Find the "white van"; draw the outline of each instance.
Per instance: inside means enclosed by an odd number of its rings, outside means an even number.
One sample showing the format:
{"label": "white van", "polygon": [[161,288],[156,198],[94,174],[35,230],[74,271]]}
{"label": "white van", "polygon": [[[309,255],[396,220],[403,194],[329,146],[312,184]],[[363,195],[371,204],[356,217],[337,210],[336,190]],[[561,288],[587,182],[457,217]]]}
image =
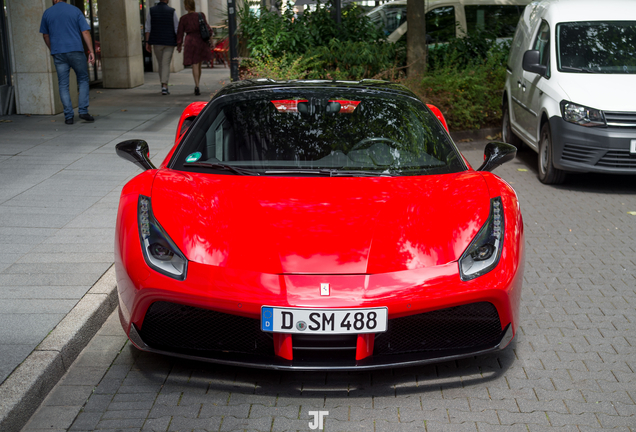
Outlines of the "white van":
{"label": "white van", "polygon": [[636,0],[545,0],[527,5],[517,27],[510,54],[503,97],[503,114],[502,133],[504,141],[518,146],[524,143],[539,153],[538,164],[539,179],[548,185],[563,182],[566,172],[599,172],[623,174],[636,174]]}
{"label": "white van", "polygon": [[[445,43],[455,36],[460,37],[468,32],[476,30],[491,29],[498,25],[498,38],[511,38],[515,31],[515,27],[524,8],[532,0],[428,0],[425,2],[426,10],[425,19],[426,23],[427,43]],[[406,0],[397,0],[382,5],[370,11],[367,15],[374,23],[383,29],[389,42],[396,42],[407,32],[406,11]]]}

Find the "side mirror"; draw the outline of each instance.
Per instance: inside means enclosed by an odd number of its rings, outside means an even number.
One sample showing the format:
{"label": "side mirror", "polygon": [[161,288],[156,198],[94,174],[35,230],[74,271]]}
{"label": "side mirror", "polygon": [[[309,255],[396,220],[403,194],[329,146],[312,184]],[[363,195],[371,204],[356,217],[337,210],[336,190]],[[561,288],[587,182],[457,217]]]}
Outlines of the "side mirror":
{"label": "side mirror", "polygon": [[149,159],[149,148],[147,143],[142,140],[128,140],[118,143],[116,146],[116,151],[117,155],[128,161],[132,162],[143,170],[155,169],[156,168]]}
{"label": "side mirror", "polygon": [[501,142],[491,142],[486,145],[484,153],[484,163],[476,171],[492,171],[499,166],[515,158],[517,150],[517,148],[513,145]]}
{"label": "side mirror", "polygon": [[524,53],[522,64],[522,68],[526,71],[536,73],[542,76],[546,76],[547,72],[547,66],[540,64],[540,52],[537,50],[529,50]]}

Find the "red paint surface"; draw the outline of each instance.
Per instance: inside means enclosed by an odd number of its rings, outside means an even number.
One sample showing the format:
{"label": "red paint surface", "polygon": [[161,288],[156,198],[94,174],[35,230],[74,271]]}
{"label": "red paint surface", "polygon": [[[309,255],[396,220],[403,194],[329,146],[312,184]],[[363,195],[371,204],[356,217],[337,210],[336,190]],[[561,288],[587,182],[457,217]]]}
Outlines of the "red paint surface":
{"label": "red paint surface", "polygon": [[[161,169],[146,171],[133,179],[123,188],[118,214],[115,244],[115,258],[122,324],[128,334],[131,322],[141,328],[147,308],[156,300],[168,301],[260,319],[261,306],[332,308],[387,306],[389,319],[475,302],[488,301],[497,306],[503,330],[510,322],[516,334],[524,260],[523,223],[516,195],[509,185],[494,174],[470,170],[457,174],[411,177],[352,178],[344,177],[257,177],[179,172],[165,168],[169,155]],[[151,196],[154,216],[189,260],[187,278],[183,281],[174,280],[149,268],[143,260],[137,226],[137,203],[139,194]],[[488,217],[491,197],[502,196],[505,220],[504,248],[498,266],[487,274],[467,282],[461,281],[457,261]],[[293,356],[290,335],[275,335],[276,354],[290,360]],[[361,359],[373,352],[373,336],[360,335],[355,358]],[[320,283],[330,283],[330,296],[320,296]],[[203,104],[196,106],[190,105],[181,120],[203,108]]]}

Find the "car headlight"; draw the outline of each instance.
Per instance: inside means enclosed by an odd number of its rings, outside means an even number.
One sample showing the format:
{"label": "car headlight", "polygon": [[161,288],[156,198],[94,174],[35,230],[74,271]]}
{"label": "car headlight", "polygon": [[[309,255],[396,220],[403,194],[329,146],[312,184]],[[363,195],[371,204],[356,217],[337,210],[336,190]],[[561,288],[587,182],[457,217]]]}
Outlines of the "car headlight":
{"label": "car headlight", "polygon": [[504,217],[501,197],[491,198],[491,204],[490,213],[488,219],[459,260],[459,266],[461,279],[465,281],[476,278],[488,272],[496,267],[500,258],[503,246],[504,232]]}
{"label": "car headlight", "polygon": [[186,276],[187,266],[187,260],[184,255],[178,248],[159,224],[152,214],[151,201],[149,197],[140,195],[138,202],[138,218],[139,232],[142,250],[146,263],[153,269],[165,275],[178,280],[184,280]]}
{"label": "car headlight", "polygon": [[604,116],[602,111],[563,100],[561,103],[562,118],[566,121],[588,127],[606,126]]}

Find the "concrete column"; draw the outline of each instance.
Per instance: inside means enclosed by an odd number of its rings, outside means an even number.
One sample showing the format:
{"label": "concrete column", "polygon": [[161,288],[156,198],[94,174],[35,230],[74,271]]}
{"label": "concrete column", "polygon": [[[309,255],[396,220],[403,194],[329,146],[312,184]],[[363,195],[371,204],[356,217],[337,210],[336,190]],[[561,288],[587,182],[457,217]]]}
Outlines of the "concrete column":
{"label": "concrete column", "polygon": [[[5,0],[10,39],[9,43],[16,91],[16,109],[18,114],[54,115],[64,111],[59,95],[57,75],[50,51],[46,46],[39,31],[42,16],[45,10],[52,5],[50,0]],[[77,107],[78,102],[77,83],[75,74],[71,69],[69,86],[73,106]]]}
{"label": "concrete column", "polygon": [[[210,25],[220,25],[225,24],[225,20],[227,19],[227,0],[208,0],[207,17]],[[237,6],[239,3],[237,1]]]}
{"label": "concrete column", "polygon": [[103,84],[104,88],[132,88],[144,84],[144,74],[142,50],[142,39],[139,20],[139,5],[129,0],[98,0]]}

